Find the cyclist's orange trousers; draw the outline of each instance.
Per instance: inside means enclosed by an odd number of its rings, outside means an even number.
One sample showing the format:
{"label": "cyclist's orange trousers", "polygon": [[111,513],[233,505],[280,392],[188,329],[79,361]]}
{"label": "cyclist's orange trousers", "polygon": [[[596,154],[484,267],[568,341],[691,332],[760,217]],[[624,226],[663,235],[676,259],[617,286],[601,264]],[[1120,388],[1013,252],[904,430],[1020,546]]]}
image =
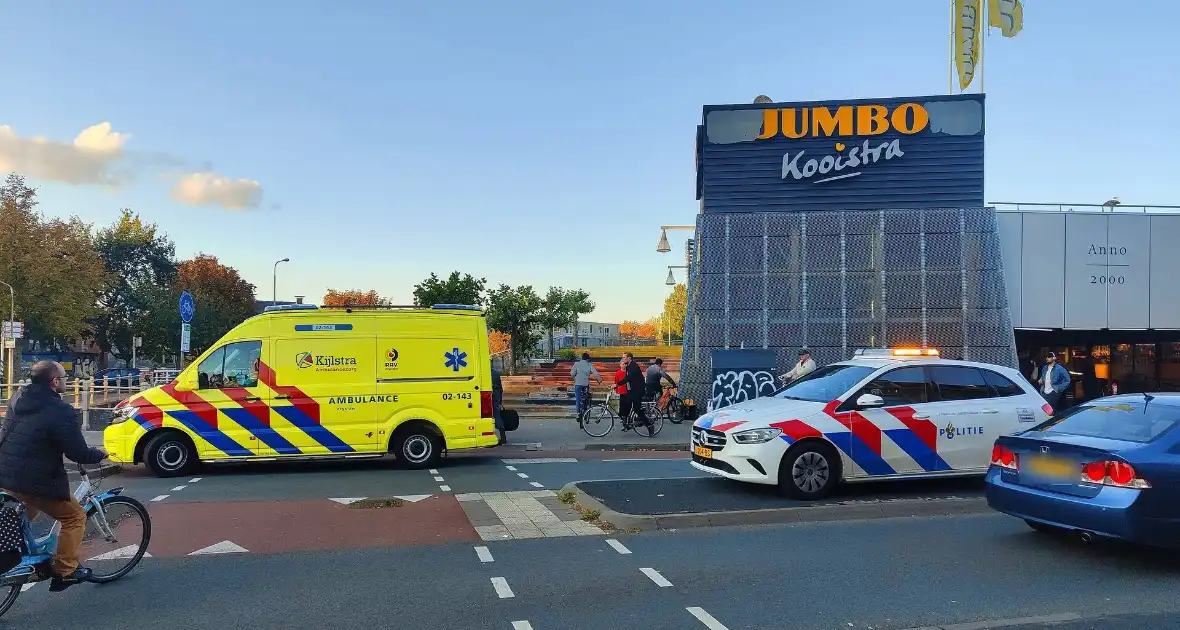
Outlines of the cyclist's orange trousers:
{"label": "cyclist's orange trousers", "polygon": [[65,501],[42,498],[11,491],[10,494],[25,504],[28,509],[28,517],[31,521],[40,511],[62,523],[53,562],[53,572],[59,576],[68,576],[80,567],[79,555],[85,533],[86,513],[78,501],[72,498]]}

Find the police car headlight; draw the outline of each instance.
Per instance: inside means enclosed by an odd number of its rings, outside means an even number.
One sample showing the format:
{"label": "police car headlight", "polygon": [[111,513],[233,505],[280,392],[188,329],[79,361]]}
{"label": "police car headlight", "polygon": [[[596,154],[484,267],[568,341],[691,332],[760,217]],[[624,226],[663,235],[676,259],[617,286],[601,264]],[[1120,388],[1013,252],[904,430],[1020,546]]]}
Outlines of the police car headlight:
{"label": "police car headlight", "polygon": [[775,428],[761,428],[742,431],[732,434],[732,439],[739,444],[755,444],[768,442],[782,435],[781,429]]}
{"label": "police car headlight", "polygon": [[128,405],[123,407],[116,409],[112,418],[109,424],[113,425],[125,422],[131,419],[135,414],[138,408]]}

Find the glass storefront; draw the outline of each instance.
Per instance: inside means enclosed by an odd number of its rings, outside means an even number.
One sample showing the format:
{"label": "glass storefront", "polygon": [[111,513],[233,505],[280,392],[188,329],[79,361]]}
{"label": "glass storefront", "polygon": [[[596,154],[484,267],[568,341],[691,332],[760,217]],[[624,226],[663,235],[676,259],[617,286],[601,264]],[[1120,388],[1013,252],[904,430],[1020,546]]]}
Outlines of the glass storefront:
{"label": "glass storefront", "polygon": [[1130,393],[1160,391],[1180,391],[1180,332],[1147,330],[1129,331],[1093,330],[1018,330],[1015,335],[1022,372],[1027,376],[1032,373],[1033,365],[1041,365],[1046,354],[1053,351],[1059,361],[1070,373],[1072,381],[1066,400],[1083,401],[1114,393]]}

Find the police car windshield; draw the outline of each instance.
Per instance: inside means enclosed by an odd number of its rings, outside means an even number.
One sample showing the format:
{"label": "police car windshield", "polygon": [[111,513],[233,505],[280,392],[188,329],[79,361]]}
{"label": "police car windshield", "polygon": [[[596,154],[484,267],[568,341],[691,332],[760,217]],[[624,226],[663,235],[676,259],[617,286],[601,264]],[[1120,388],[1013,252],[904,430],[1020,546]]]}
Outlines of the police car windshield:
{"label": "police car windshield", "polygon": [[857,365],[837,364],[823,367],[791,383],[774,395],[779,399],[801,400],[815,402],[827,402],[838,399],[865,378],[874,372],[875,368]]}

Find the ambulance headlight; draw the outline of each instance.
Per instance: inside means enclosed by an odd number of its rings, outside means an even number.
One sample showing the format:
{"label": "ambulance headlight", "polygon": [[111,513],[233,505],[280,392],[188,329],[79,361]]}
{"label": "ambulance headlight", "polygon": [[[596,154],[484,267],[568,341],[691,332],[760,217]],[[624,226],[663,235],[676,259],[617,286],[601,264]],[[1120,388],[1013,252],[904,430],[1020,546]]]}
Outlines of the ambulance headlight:
{"label": "ambulance headlight", "polygon": [[110,425],[116,425],[127,421],[133,418],[137,410],[134,406],[128,405],[115,409],[114,414],[110,422]]}
{"label": "ambulance headlight", "polygon": [[769,442],[782,435],[781,429],[775,428],[758,428],[739,432],[732,434],[732,438],[736,443],[743,444],[756,444]]}

